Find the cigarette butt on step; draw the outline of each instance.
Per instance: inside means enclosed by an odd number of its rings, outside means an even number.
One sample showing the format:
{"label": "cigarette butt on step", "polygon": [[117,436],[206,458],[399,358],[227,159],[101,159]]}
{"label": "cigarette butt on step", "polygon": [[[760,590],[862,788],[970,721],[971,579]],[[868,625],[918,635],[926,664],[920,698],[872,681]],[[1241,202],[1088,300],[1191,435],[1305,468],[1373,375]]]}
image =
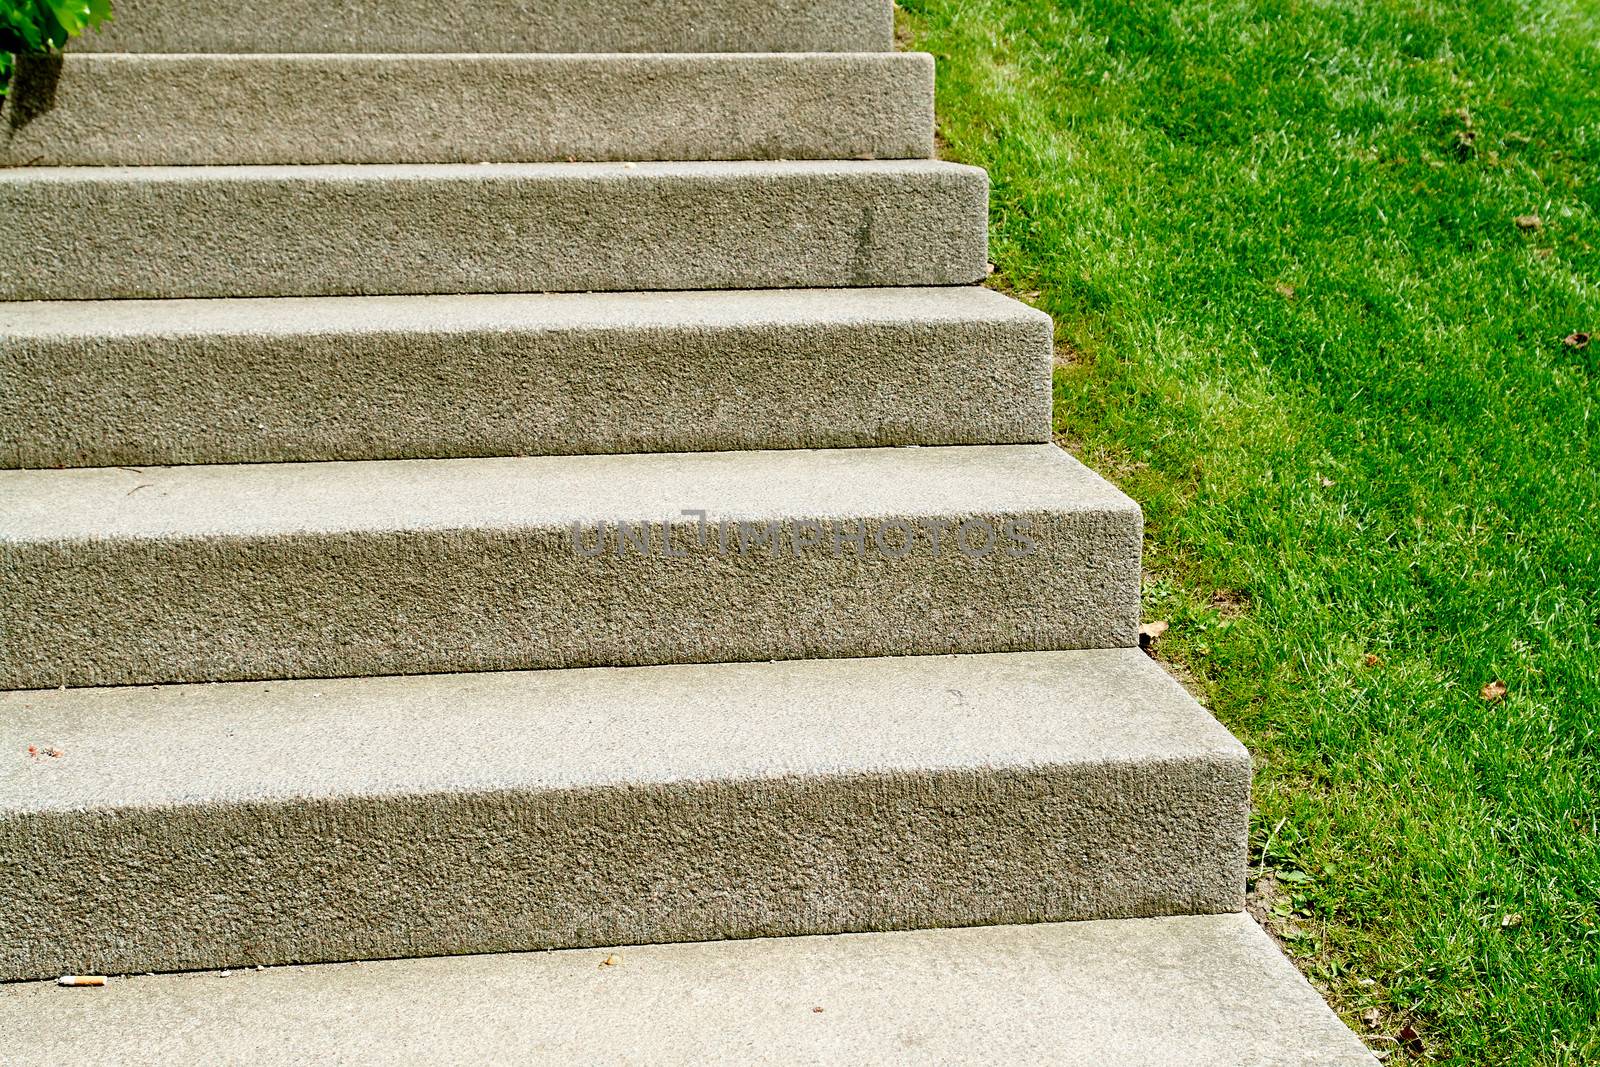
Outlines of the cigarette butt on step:
{"label": "cigarette butt on step", "polygon": [[57,979],[58,986],[71,987],[97,987],[106,985],[106,978],[102,975],[64,975]]}

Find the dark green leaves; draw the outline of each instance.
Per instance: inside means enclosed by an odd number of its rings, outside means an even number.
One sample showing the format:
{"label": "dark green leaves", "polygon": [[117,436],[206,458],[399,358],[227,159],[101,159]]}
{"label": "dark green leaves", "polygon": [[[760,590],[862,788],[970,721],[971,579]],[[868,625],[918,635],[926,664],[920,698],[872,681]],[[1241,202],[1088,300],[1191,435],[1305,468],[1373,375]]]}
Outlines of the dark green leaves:
{"label": "dark green leaves", "polygon": [[110,0],[0,0],[0,95],[4,94],[10,83],[15,54],[44,52],[58,50],[69,40],[111,18]]}

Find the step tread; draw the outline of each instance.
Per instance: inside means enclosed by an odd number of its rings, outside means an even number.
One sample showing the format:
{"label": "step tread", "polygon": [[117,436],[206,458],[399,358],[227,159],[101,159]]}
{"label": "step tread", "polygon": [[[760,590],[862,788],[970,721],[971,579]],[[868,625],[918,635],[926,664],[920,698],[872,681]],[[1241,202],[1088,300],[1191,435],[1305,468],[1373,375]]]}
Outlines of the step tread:
{"label": "step tread", "polygon": [[[64,60],[24,58],[0,113],[13,127],[0,145],[0,165],[165,165],[511,161],[927,158],[933,150],[933,59],[918,53],[493,54],[72,54]],[[49,96],[49,109],[29,110],[34,96]]]}
{"label": "step tread", "polygon": [[47,983],[7,987],[0,995],[0,1042],[14,1060],[44,1065],[132,1059],[259,1063],[348,1062],[473,1063],[536,1059],[664,1063],[945,1062],[1179,1065],[1209,1067],[1355,1067],[1376,1062],[1248,916],[1234,914],[741,941],[345,964],[113,980],[101,989],[63,989]]}
{"label": "step tread", "polygon": [[569,329],[601,326],[737,328],[766,325],[845,325],[889,322],[1050,321],[1043,312],[980,285],[848,289],[817,289],[268,297],[159,300],[77,300],[0,302],[0,333],[16,338],[153,336],[176,337],[216,334],[322,334],[510,328]]}
{"label": "step tread", "polygon": [[416,180],[479,183],[503,179],[535,180],[590,185],[615,185],[659,178],[713,181],[843,177],[985,176],[983,169],[939,159],[859,160],[818,160],[711,160],[604,162],[391,163],[259,164],[200,166],[48,166],[0,168],[0,186],[89,186],[202,185],[214,183],[384,183]]}
{"label": "step tread", "polygon": [[263,19],[257,4],[223,0],[198,10],[194,0],[119,0],[115,20],[73,42],[73,50],[167,53],[210,52],[527,52],[888,51],[894,48],[892,3],[884,0],[640,0],[621,5],[611,0],[475,0],[471,5],[420,0],[281,0],[270,19]]}
{"label": "step tread", "polygon": [[0,692],[0,732],[7,750],[53,749],[65,755],[8,762],[0,784],[0,811],[61,811],[294,797],[325,797],[509,789],[555,789],[860,774],[1200,759],[1245,760],[1244,748],[1140,650],[1115,650],[722,664]]}
{"label": "step tread", "polygon": [[692,523],[686,509],[705,509],[708,520],[779,521],[1034,513],[1138,513],[1138,504],[1053,444],[379,461],[0,471],[0,544],[212,536],[265,536],[304,533],[552,527],[608,521]]}

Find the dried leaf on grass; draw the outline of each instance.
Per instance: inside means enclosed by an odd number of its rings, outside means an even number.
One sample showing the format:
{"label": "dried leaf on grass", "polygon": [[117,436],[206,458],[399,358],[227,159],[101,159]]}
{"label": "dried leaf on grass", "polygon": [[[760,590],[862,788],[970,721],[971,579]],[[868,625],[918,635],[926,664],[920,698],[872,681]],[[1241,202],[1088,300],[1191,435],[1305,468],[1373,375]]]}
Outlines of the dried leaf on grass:
{"label": "dried leaf on grass", "polygon": [[1148,653],[1152,654],[1159,639],[1169,628],[1169,622],[1157,620],[1146,623],[1141,626],[1139,632],[1139,647]]}

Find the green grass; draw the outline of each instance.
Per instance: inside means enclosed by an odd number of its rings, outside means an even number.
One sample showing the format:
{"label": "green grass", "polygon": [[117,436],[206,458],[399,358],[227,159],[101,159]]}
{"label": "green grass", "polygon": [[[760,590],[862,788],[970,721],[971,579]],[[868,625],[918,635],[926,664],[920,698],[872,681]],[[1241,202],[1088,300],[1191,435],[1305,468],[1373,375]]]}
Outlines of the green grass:
{"label": "green grass", "polygon": [[[1055,382],[1059,439],[1138,498],[1148,515],[1146,617],[1171,621],[1160,650],[1192,674],[1214,711],[1253,749],[1258,765],[1252,864],[1278,892],[1274,925],[1346,1019],[1400,1059],[1415,1056],[1391,1040],[1408,1023],[1422,1037],[1422,1059],[1464,1063],[1600,1063],[1600,338],[1584,349],[1562,343],[1573,331],[1600,332],[1600,5],[1590,0],[1192,0],[902,0],[912,46],[937,54],[943,154],[989,168],[993,185],[992,257],[1007,285],[1056,317],[1061,359]],[[1498,679],[1508,695],[1486,700],[1482,687]]]}

